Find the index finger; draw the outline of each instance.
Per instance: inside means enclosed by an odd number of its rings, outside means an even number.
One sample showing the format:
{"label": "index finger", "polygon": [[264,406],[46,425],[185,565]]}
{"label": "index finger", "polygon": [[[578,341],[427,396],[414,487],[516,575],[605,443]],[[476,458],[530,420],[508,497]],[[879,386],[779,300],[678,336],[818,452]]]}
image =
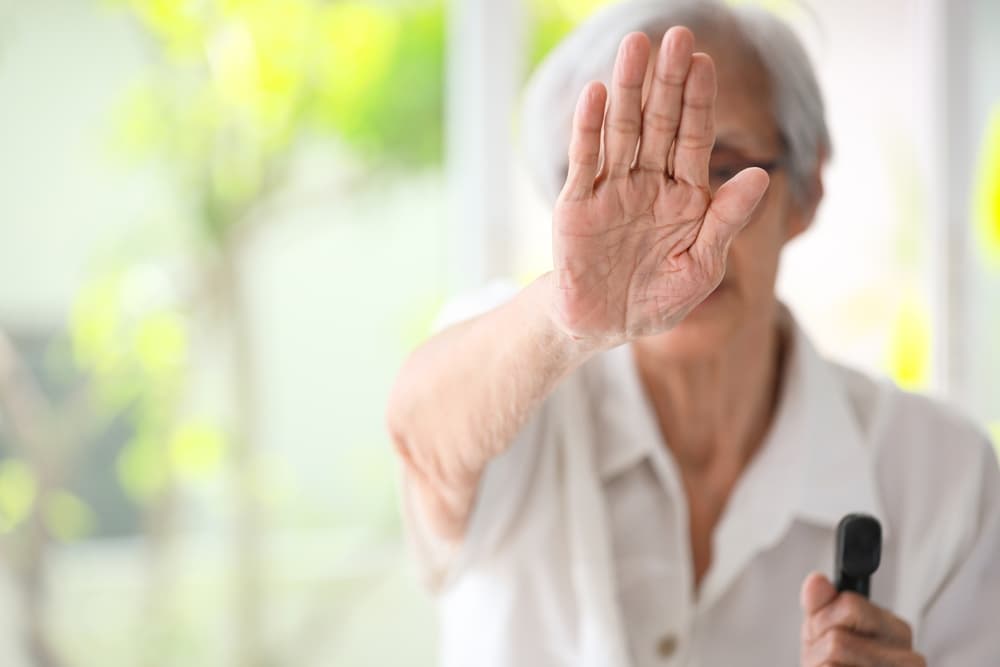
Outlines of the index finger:
{"label": "index finger", "polygon": [[581,94],[574,116],[571,140],[568,153],[568,163],[567,176],[562,195],[566,200],[579,200],[585,198],[591,194],[598,171],[601,155],[601,138],[607,93],[603,85],[598,82],[590,82]]}
{"label": "index finger", "polygon": [[820,609],[808,619],[809,634],[812,639],[820,637],[833,629],[837,628],[865,636],[881,639],[891,645],[909,648],[912,642],[912,631],[907,623],[887,610],[880,608],[869,600],[853,592],[841,592],[833,602]]}

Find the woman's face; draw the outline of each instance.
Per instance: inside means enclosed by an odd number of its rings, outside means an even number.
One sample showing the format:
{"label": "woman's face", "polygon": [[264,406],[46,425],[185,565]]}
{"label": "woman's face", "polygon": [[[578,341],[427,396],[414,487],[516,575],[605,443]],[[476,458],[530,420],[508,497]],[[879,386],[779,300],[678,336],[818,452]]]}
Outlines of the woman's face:
{"label": "woman's face", "polygon": [[774,291],[780,253],[784,244],[808,226],[815,205],[803,207],[794,201],[789,186],[789,175],[783,163],[784,149],[771,106],[771,90],[767,75],[755,57],[732,45],[734,40],[697,40],[696,50],[707,52],[714,60],[717,72],[718,90],[715,113],[716,139],[710,166],[710,178],[713,190],[747,166],[762,166],[770,172],[770,185],[751,220],[732,243],[725,275],[718,288],[677,327],[647,341],[661,355],[691,358],[712,353],[741,332],[754,325],[766,325],[773,317],[776,303]]}

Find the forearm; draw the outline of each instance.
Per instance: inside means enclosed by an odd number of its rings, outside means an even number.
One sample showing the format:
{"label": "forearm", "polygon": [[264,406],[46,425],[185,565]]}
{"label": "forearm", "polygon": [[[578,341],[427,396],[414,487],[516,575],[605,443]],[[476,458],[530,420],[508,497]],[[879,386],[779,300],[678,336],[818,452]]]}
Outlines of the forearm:
{"label": "forearm", "polygon": [[391,395],[387,418],[394,444],[406,467],[406,475],[432,528],[439,536],[454,540],[461,536],[475,499],[477,485],[487,463],[507,448],[523,425],[563,377],[586,360],[593,350],[575,341],[557,328],[550,318],[550,278],[547,274],[528,286],[507,303],[479,317],[440,332],[415,351],[402,368]]}

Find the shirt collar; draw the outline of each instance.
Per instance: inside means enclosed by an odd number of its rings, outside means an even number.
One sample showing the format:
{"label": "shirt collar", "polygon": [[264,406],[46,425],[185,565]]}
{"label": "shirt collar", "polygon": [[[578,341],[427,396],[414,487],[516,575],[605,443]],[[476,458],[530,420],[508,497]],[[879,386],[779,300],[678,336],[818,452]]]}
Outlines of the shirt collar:
{"label": "shirt collar", "polygon": [[[884,534],[888,533],[885,515],[878,496],[873,455],[867,439],[851,407],[847,389],[832,366],[819,353],[787,309],[782,306],[782,326],[788,340],[779,403],[766,441],[746,472],[756,478],[744,480],[753,489],[737,489],[743,498],[763,501],[760,510],[777,511],[787,519],[794,517],[806,522],[833,528],[848,513],[871,514],[881,521]],[[630,346],[622,346],[603,355],[604,370],[598,397],[603,432],[599,440],[597,463],[599,474],[604,483],[650,456],[656,447],[662,447],[662,439],[653,408],[642,385]],[[788,521],[769,521],[776,528]]]}
{"label": "shirt collar", "polygon": [[662,446],[662,439],[654,408],[641,382],[632,346],[624,345],[602,354],[600,372],[592,389],[599,403],[597,426],[600,430],[598,439],[597,464],[599,476],[604,483],[637,465],[653,454],[655,448]]}
{"label": "shirt collar", "polygon": [[834,366],[823,358],[798,324],[785,310],[792,343],[789,358],[791,365],[786,375],[788,384],[779,408],[786,420],[784,436],[804,447],[801,475],[802,484],[796,509],[796,516],[803,521],[826,526],[836,526],[845,515],[851,513],[865,513],[876,517],[883,526],[883,536],[888,532],[886,517],[879,496],[876,477],[875,460],[870,441],[853,409],[847,387]]}

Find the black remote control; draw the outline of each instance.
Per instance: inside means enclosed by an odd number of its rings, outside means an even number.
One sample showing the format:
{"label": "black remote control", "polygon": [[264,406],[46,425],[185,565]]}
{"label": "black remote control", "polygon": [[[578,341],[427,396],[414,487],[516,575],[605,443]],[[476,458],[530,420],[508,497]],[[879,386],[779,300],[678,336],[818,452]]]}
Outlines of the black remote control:
{"label": "black remote control", "polygon": [[879,521],[871,516],[863,514],[849,514],[840,521],[837,531],[835,561],[835,585],[838,591],[852,591],[868,598],[870,589],[870,577],[877,569],[880,563],[882,530]]}

